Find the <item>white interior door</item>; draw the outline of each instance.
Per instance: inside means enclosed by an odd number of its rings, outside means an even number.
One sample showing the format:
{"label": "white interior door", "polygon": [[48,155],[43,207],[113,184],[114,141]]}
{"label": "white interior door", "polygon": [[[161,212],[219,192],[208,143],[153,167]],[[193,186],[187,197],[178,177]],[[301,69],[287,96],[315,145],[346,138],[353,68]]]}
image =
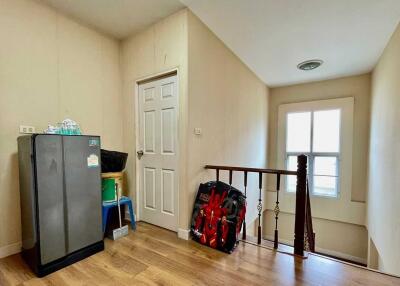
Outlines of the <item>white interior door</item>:
{"label": "white interior door", "polygon": [[140,175],[139,192],[139,212],[141,220],[172,230],[177,231],[178,219],[178,108],[177,75],[168,77],[159,79],[139,85],[139,144],[137,157],[139,161],[139,171]]}

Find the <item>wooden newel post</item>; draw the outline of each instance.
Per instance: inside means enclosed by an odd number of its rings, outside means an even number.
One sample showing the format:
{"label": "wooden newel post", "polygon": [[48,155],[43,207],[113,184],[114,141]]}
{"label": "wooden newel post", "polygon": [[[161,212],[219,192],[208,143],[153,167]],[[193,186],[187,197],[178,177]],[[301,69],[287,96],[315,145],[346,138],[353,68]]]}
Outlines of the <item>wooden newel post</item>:
{"label": "wooden newel post", "polygon": [[306,187],[307,165],[307,156],[303,155],[297,156],[297,175],[296,198],[295,223],[294,253],[300,256],[304,256],[304,240],[305,226],[306,204]]}

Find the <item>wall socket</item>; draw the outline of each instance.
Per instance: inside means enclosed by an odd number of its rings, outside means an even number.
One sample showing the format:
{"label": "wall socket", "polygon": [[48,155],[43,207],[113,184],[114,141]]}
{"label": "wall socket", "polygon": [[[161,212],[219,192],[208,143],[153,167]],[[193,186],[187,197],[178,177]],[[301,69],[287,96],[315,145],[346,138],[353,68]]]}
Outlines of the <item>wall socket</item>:
{"label": "wall socket", "polygon": [[33,126],[20,125],[19,128],[19,132],[23,134],[31,134],[35,133],[35,127]]}

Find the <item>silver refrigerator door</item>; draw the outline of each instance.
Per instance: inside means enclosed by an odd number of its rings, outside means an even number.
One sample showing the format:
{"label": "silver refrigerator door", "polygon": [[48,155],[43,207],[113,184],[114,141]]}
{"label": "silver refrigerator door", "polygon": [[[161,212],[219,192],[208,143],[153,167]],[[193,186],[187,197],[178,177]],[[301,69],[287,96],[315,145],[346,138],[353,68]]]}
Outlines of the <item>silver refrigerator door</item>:
{"label": "silver refrigerator door", "polygon": [[35,139],[36,168],[37,196],[38,207],[39,231],[40,253],[41,263],[44,264],[53,261],[66,255],[65,226],[65,221],[63,189],[63,167],[62,136],[37,135]]}
{"label": "silver refrigerator door", "polygon": [[101,203],[101,179],[100,142],[100,138],[95,136],[63,136],[64,158],[64,168],[65,194],[66,198],[65,202],[66,208],[67,252],[71,253],[85,247],[102,240],[103,238],[102,228]]}

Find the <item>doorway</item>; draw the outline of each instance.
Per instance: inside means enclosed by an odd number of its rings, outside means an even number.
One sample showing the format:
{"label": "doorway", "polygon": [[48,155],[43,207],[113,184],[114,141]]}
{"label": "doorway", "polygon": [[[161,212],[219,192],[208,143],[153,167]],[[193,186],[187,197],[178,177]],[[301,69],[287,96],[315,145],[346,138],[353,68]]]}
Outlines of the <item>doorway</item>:
{"label": "doorway", "polygon": [[139,83],[138,88],[138,138],[137,161],[139,180],[139,190],[138,207],[140,220],[168,229],[175,231],[178,229],[178,192],[179,172],[178,168],[179,164],[178,159],[178,105],[179,101],[177,79],[177,73]]}

